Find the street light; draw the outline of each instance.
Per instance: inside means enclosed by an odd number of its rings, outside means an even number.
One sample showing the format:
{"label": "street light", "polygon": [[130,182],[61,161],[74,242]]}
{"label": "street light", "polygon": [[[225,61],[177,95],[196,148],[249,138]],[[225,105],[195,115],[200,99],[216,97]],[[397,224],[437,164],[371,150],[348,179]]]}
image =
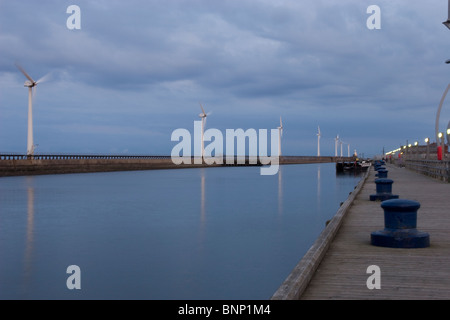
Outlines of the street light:
{"label": "street light", "polygon": [[450,122],[449,120],[447,131],[447,143],[450,148]]}
{"label": "street light", "polygon": [[443,23],[446,27],[450,29],[450,0],[448,2],[448,17],[447,21],[444,21]]}
{"label": "street light", "polygon": [[[437,154],[438,160],[443,160],[443,133],[441,132],[438,133],[437,146]],[[438,141],[441,140],[441,142]]]}
{"label": "street light", "polygon": [[[441,100],[437,115],[435,128],[436,132],[437,135],[438,133],[438,128],[440,111],[441,111],[443,101],[445,98],[445,96],[450,88],[450,84],[449,84]],[[445,25],[449,30],[450,28],[450,0],[448,0],[448,16],[447,20],[442,23]],[[450,121],[447,130],[447,141],[450,148],[450,131],[449,133],[450,125]],[[445,61],[446,64],[450,64],[450,59],[449,59]],[[442,143],[442,149],[445,149],[444,148],[444,143]],[[442,150],[443,153],[444,150]],[[438,145],[438,140],[437,143]]]}
{"label": "street light", "polygon": [[[444,92],[444,93],[441,99],[436,116],[435,129],[436,139],[437,137],[438,138],[439,130],[439,122],[440,114],[443,104],[444,101],[447,94],[450,89],[450,84],[449,84]],[[437,143],[439,143],[438,139],[437,140]]]}
{"label": "street light", "polygon": [[429,138],[425,138],[425,142],[427,143],[426,155],[426,159],[429,160],[430,151],[429,144],[430,140]]}

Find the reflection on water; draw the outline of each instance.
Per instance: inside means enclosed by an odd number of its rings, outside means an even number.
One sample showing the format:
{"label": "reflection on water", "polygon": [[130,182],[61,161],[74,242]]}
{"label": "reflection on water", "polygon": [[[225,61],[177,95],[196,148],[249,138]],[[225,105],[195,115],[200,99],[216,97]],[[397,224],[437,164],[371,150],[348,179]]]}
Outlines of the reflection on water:
{"label": "reflection on water", "polygon": [[201,218],[201,226],[204,227],[206,218],[206,208],[205,201],[206,203],[205,192],[205,184],[206,176],[205,178],[206,173],[206,169],[205,168],[201,168],[200,170],[201,176]]}
{"label": "reflection on water", "polygon": [[[125,172],[0,178],[0,299],[269,299],[324,228],[326,220],[330,219],[360,179],[358,175],[336,175],[334,164],[282,165],[277,176],[260,176],[258,167],[237,167]],[[79,265],[82,275],[82,290],[68,290],[66,268],[70,265]]]}
{"label": "reflection on water", "polygon": [[318,166],[317,169],[317,205],[320,212],[321,195],[321,166]]}
{"label": "reflection on water", "polygon": [[281,166],[279,167],[278,176],[278,214],[281,215],[283,211],[283,197],[282,199],[283,193],[283,187],[282,183],[283,183],[282,179],[283,173],[283,166]]}
{"label": "reflection on water", "polygon": [[33,181],[32,177],[26,177],[27,193],[27,219],[26,236],[26,240],[24,260],[24,275],[25,287],[29,286],[29,283],[31,278],[33,265],[32,264],[33,244],[34,238],[33,240],[34,224],[34,189],[33,184],[32,186]]}

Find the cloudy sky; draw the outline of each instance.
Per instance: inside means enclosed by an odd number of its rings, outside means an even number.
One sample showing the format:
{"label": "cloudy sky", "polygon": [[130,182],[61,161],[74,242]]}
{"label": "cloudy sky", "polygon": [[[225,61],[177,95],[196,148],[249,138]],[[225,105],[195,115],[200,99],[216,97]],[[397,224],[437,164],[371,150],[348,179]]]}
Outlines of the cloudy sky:
{"label": "cloudy sky", "polygon": [[[25,78],[15,66],[16,61],[36,80],[50,72],[50,79],[38,85],[34,102],[34,139],[38,153],[94,153],[169,154],[176,143],[171,141],[171,133],[178,128],[185,128],[192,132],[200,111],[199,102],[203,103],[209,115],[207,127],[220,129],[275,129],[282,116],[284,129],[282,146],[284,155],[315,155],[317,151],[317,126],[321,128],[322,155],[334,155],[334,138],[338,135],[356,152],[372,155],[397,148],[402,144],[434,136],[434,125],[439,101],[450,80],[450,66],[444,63],[450,56],[450,31],[442,23],[448,16],[447,0],[418,1],[396,0],[302,0],[232,0],[74,1],[20,1],[0,0],[0,152],[26,152],[27,126],[27,90],[23,85]],[[381,29],[370,30],[366,25],[369,5],[378,5],[381,10]],[[74,4],[81,8],[81,29],[69,30],[67,7]],[[440,125],[443,131],[450,119],[449,101],[443,108]]]}

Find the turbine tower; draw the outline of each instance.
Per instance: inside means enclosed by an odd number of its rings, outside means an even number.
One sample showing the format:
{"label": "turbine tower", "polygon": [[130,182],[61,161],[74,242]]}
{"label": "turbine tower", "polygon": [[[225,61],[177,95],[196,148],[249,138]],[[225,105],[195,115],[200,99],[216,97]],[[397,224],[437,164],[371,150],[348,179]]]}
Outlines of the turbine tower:
{"label": "turbine tower", "polygon": [[341,153],[341,157],[343,157],[343,144],[347,145],[348,153],[348,157],[350,157],[350,143],[345,142],[341,140],[340,139]]}
{"label": "turbine tower", "polygon": [[280,126],[278,128],[279,132],[279,136],[278,151],[278,155],[280,158],[281,154],[281,139],[283,132],[283,130],[282,119],[280,115]]}
{"label": "turbine tower", "polygon": [[339,135],[337,135],[335,139],[335,157],[339,156],[338,155],[338,147]]}
{"label": "turbine tower", "polygon": [[320,157],[320,139],[321,137],[320,126],[318,126],[318,131],[317,135],[318,139],[318,149],[317,156]]}
{"label": "turbine tower", "polygon": [[27,156],[33,156],[34,152],[34,147],[35,147],[33,139],[33,121],[32,110],[33,90],[34,87],[36,91],[36,85],[44,80],[47,76],[43,77],[37,81],[34,81],[19,64],[16,63],[17,68],[23,73],[28,80],[24,83],[24,87],[28,87],[28,125],[27,148]]}
{"label": "turbine tower", "polygon": [[202,113],[199,114],[199,118],[200,117],[202,122],[201,131],[201,154],[202,160],[204,157],[204,131],[206,124],[206,118],[210,113],[207,114],[204,109],[201,103],[200,104],[200,108],[201,106]]}

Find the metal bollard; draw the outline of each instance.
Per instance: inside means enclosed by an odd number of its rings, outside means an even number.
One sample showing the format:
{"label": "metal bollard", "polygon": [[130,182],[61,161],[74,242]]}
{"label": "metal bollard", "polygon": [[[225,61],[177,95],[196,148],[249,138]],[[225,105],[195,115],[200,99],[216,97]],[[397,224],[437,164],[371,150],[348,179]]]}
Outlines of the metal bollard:
{"label": "metal bollard", "polygon": [[381,203],[384,213],[385,226],[384,230],[377,231],[371,233],[371,245],[378,246],[396,248],[424,248],[430,246],[430,238],[428,233],[419,231],[416,229],[417,225],[417,212],[421,204],[415,201],[400,199],[395,199],[393,200],[388,200]]}
{"label": "metal bollard", "polygon": [[379,178],[387,178],[388,174],[388,170],[384,169],[380,170],[379,170],[377,174],[375,176]]}
{"label": "metal bollard", "polygon": [[375,180],[376,186],[376,194],[374,195],[370,195],[370,201],[374,201],[379,200],[383,201],[393,199],[397,199],[400,197],[397,195],[393,195],[392,192],[392,188],[393,180],[384,178],[380,178]]}

